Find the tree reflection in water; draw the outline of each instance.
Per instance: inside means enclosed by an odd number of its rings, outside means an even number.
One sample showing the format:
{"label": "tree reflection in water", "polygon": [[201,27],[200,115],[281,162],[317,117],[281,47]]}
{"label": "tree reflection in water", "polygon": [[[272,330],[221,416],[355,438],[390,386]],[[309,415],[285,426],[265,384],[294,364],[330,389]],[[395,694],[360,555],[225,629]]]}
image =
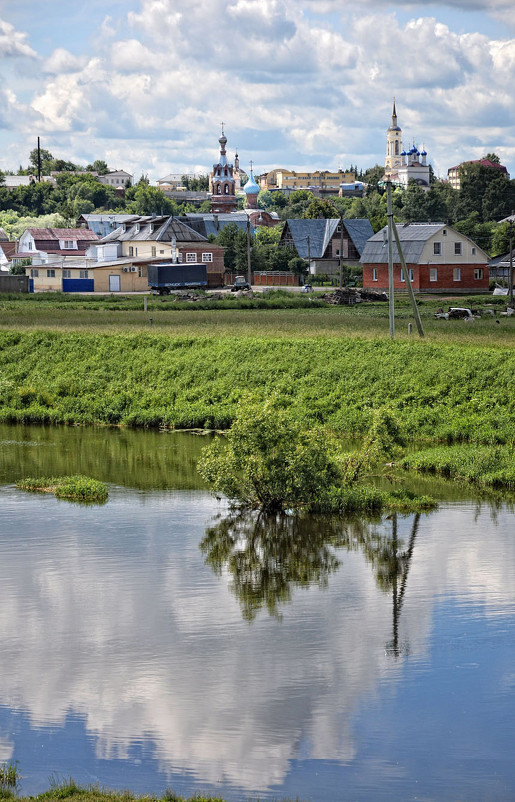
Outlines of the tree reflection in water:
{"label": "tree reflection in water", "polygon": [[240,513],[222,519],[215,525],[207,529],[200,546],[207,563],[218,576],[225,568],[231,576],[231,587],[239,602],[244,620],[252,621],[264,606],[272,616],[280,616],[280,606],[290,601],[294,588],[317,584],[322,588],[327,586],[330,575],[338,570],[340,563],[336,549],[361,550],[373,568],[378,586],[385,592],[392,592],[394,600],[393,640],[387,647],[389,652],[399,653],[398,626],[420,515],[414,516],[409,543],[405,549],[403,539],[398,538],[397,514],[391,517],[392,527],[380,520],[360,517],[343,519],[335,516],[299,516]]}

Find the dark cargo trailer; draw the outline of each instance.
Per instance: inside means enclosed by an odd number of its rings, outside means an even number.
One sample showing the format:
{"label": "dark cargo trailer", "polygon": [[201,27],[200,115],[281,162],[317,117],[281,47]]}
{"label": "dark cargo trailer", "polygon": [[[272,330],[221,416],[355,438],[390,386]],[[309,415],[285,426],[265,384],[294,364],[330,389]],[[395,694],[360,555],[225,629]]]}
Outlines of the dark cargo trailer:
{"label": "dark cargo trailer", "polygon": [[206,265],[200,264],[184,264],[165,263],[161,264],[153,264],[148,266],[148,283],[153,293],[164,294],[169,294],[171,290],[201,287],[206,287],[208,283]]}

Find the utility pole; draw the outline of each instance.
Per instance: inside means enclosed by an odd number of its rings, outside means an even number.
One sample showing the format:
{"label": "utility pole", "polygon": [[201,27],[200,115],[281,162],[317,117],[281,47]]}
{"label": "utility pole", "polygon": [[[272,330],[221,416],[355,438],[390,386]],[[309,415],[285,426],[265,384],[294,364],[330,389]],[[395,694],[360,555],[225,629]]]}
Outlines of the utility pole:
{"label": "utility pole", "polygon": [[[419,312],[414,294],[409,271],[406,264],[399,237],[393,218],[391,198],[391,183],[387,181],[387,207],[389,226],[388,234],[389,276],[389,280],[391,277],[390,294],[393,298],[393,241],[392,244],[392,266],[390,269],[390,237],[392,233],[396,243],[400,262],[404,276],[415,320],[420,337],[424,337],[424,332]],[[389,310],[392,317],[390,321],[390,331],[392,338],[393,312],[393,302]]]}
{"label": "utility pole", "polygon": [[340,214],[340,249],[339,272],[339,289],[342,290],[343,288],[343,243],[344,239],[343,232],[344,227],[343,220],[343,214]]}
{"label": "utility pole", "polygon": [[391,181],[386,181],[387,195],[387,219],[388,241],[388,266],[389,288],[389,327],[391,339],[394,339],[395,333],[394,310],[394,288],[393,265],[393,218],[391,194]]}
{"label": "utility pole", "polygon": [[41,157],[40,142],[40,138],[38,135],[37,142],[37,179],[39,183],[41,180]]}
{"label": "utility pole", "polygon": [[[509,274],[509,292],[510,306],[513,307],[514,294],[513,291],[513,282],[514,278],[513,273],[513,227],[514,223],[513,218],[509,223],[509,247],[510,251]],[[514,213],[512,210],[512,218]]]}

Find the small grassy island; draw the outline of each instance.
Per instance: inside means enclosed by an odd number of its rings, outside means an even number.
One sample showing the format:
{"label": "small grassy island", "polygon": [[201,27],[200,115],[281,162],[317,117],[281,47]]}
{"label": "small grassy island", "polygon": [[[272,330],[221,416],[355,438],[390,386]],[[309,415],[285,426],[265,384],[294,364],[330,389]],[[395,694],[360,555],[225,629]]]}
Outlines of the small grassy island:
{"label": "small grassy island", "polygon": [[58,498],[81,502],[104,503],[108,497],[108,488],[105,483],[82,475],[72,476],[37,478],[28,478],[21,480],[16,483],[17,488],[28,491],[53,493]]}

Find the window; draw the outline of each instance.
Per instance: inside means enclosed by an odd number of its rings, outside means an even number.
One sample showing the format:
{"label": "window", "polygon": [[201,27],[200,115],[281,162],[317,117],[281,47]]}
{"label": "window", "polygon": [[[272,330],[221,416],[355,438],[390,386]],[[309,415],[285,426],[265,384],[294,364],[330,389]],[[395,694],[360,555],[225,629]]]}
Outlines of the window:
{"label": "window", "polygon": [[432,282],[436,282],[438,279],[438,273],[437,268],[430,268],[429,271],[429,280]]}
{"label": "window", "polygon": [[29,241],[27,244],[27,246],[28,250],[32,250],[33,243],[31,242],[33,241]]}
{"label": "window", "polygon": [[89,271],[87,270],[80,270],[80,278],[83,279],[88,279],[89,275]]}
{"label": "window", "polygon": [[474,247],[472,247],[472,255],[476,255],[476,248]]}
{"label": "window", "polygon": [[134,256],[134,250],[133,246],[129,246],[129,255],[130,257]]}
{"label": "window", "polygon": [[474,270],[474,278],[475,280],[479,280],[483,279],[483,268],[477,268],[475,269]]}
{"label": "window", "polygon": [[461,268],[458,267],[453,269],[453,281],[457,282],[461,281]]}
{"label": "window", "polygon": [[447,236],[447,230],[444,229],[442,233],[444,235],[442,236]]}
{"label": "window", "polygon": [[141,279],[142,278],[147,276],[147,271],[145,266],[140,265],[138,269],[138,275]]}
{"label": "window", "polygon": [[32,268],[30,271],[30,274],[31,278],[37,278],[39,275],[39,270],[37,269]]}
{"label": "window", "polygon": [[47,278],[55,278],[55,269],[47,269],[46,272]]}
{"label": "window", "polygon": [[197,254],[195,253],[186,253],[186,262],[189,263],[193,263],[197,262]]}
{"label": "window", "polygon": [[455,242],[454,245],[454,251],[455,255],[461,255],[462,253],[462,243],[460,242]]}
{"label": "window", "polygon": [[378,280],[377,273],[377,268],[373,268],[372,271],[372,279],[373,281],[377,281]]}
{"label": "window", "polygon": [[76,245],[75,241],[71,240],[64,240],[63,243],[63,249],[73,249],[77,246]]}
{"label": "window", "polygon": [[164,250],[160,250],[160,254],[164,254],[166,252]]}
{"label": "window", "polygon": [[136,257],[138,254],[138,248],[136,247],[134,252]]}
{"label": "window", "polygon": [[62,271],[62,275],[63,279],[67,279],[71,278],[71,270],[69,269],[63,269]]}
{"label": "window", "polygon": [[151,246],[151,255],[152,257],[156,257],[156,246]]}
{"label": "window", "polygon": [[433,251],[434,255],[441,255],[441,242],[434,242],[433,245]]}
{"label": "window", "polygon": [[205,252],[203,253],[202,254],[202,262],[212,262],[213,260],[213,254],[210,252]]}
{"label": "window", "polygon": [[[414,277],[414,273],[412,268],[409,268],[409,276],[410,282],[413,282]],[[400,276],[400,281],[405,282],[404,270],[401,267]]]}

